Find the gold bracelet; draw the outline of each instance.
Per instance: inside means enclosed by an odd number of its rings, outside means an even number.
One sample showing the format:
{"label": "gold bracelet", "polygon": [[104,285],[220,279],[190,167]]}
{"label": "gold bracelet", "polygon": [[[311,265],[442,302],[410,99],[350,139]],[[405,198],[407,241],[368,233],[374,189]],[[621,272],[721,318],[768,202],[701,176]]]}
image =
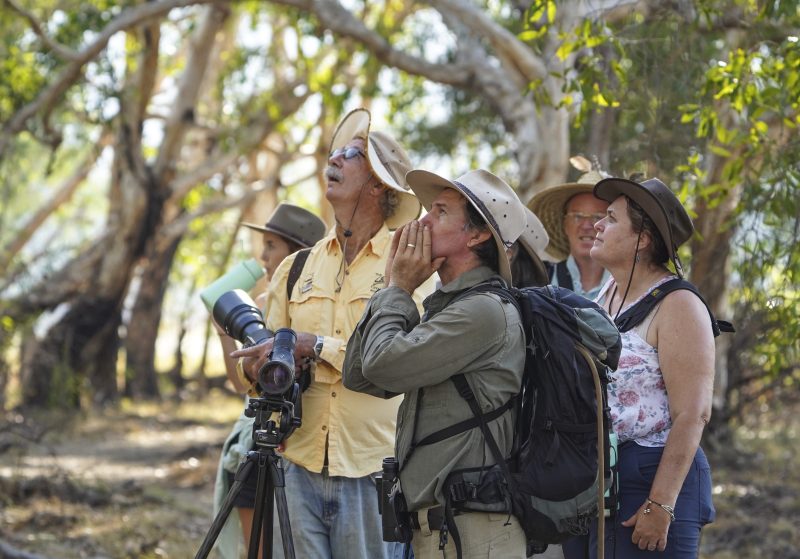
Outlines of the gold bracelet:
{"label": "gold bracelet", "polygon": [[650,505],[655,505],[662,509],[668,514],[670,518],[670,522],[673,522],[675,520],[674,507],[667,505],[662,504],[652,500],[653,499],[647,498],[647,507],[643,510],[643,514],[650,514],[651,510]]}

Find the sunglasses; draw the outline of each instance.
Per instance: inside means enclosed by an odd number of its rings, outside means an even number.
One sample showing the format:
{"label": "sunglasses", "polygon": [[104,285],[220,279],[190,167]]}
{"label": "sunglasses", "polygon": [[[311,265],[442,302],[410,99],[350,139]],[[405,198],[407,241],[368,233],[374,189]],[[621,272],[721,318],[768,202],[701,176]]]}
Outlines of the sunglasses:
{"label": "sunglasses", "polygon": [[351,159],[358,156],[366,156],[359,148],[353,147],[348,147],[346,148],[341,148],[337,149],[330,153],[329,159],[332,159],[342,155],[344,159]]}
{"label": "sunglasses", "polygon": [[567,212],[564,217],[571,219],[574,224],[578,225],[587,220],[589,220],[593,224],[602,219],[607,215],[604,213],[595,213],[587,214],[580,212]]}

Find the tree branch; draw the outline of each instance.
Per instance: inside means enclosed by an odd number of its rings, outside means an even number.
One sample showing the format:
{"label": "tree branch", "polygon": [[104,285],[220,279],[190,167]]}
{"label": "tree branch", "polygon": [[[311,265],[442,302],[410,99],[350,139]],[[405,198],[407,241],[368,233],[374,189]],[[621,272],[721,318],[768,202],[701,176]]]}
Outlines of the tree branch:
{"label": "tree branch", "polygon": [[56,103],[61,100],[63,95],[82,75],[83,66],[96,57],[106,46],[111,37],[118,32],[137,25],[149,19],[161,16],[178,7],[216,2],[221,0],[160,0],[153,2],[139,5],[133,8],[125,10],[97,35],[95,41],[79,52],[52,82],[40,92],[36,98],[16,112],[3,126],[0,135],[0,160],[4,158],[7,147],[16,134],[23,130],[29,121],[39,112],[49,112]]}
{"label": "tree branch", "polygon": [[213,5],[206,8],[196,31],[191,39],[191,45],[172,110],[164,126],[165,134],[153,169],[156,177],[163,177],[165,169],[177,159],[176,153],[188,128],[193,125],[195,119],[194,110],[214,45],[217,32],[223,27],[231,11],[227,6]]}
{"label": "tree branch", "polygon": [[28,21],[33,31],[48,48],[61,58],[72,62],[78,58],[78,53],[52,39],[44,30],[41,24],[35,16],[17,4],[16,0],[2,0],[10,7]]}
{"label": "tree branch", "polygon": [[496,55],[510,69],[514,69],[525,83],[544,78],[547,74],[547,68],[543,61],[526,45],[517,39],[515,35],[490,18],[485,11],[479,10],[474,4],[461,0],[431,0],[430,4],[441,12],[446,11],[456,18],[473,31],[476,36],[486,39],[492,46]]}
{"label": "tree branch", "polygon": [[9,263],[29,240],[47,218],[64,203],[69,200],[94,166],[102,150],[111,143],[112,137],[109,133],[104,133],[99,141],[75,169],[72,175],[65,180],[57,190],[55,194],[50,197],[47,203],[39,208],[18,231],[14,237],[0,252],[0,269],[7,269]]}
{"label": "tree branch", "polygon": [[411,74],[423,76],[436,82],[465,88],[470,82],[473,69],[459,64],[438,64],[429,62],[393,49],[386,39],[368,28],[338,1],[326,0],[270,0],[275,4],[290,6],[315,14],[324,27],[336,33],[360,41],[379,60],[390,66],[403,70]]}

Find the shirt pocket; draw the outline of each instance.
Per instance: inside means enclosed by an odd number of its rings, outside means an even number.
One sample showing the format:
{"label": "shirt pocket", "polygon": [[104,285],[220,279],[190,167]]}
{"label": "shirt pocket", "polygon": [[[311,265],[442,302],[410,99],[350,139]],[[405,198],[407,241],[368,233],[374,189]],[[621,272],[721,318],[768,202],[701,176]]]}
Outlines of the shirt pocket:
{"label": "shirt pocket", "polygon": [[332,297],[321,289],[314,283],[303,289],[296,288],[289,302],[288,311],[291,326],[295,330],[330,336],[329,326],[333,313],[334,302]]}

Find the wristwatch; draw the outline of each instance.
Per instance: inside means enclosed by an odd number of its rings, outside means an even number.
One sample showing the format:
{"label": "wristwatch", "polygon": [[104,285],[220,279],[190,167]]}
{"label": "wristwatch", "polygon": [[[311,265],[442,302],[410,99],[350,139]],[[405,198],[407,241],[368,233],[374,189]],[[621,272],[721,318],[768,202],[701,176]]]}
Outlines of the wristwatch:
{"label": "wristwatch", "polygon": [[316,341],[314,347],[315,360],[318,361],[321,359],[321,354],[323,347],[324,337],[320,335],[316,335]]}

